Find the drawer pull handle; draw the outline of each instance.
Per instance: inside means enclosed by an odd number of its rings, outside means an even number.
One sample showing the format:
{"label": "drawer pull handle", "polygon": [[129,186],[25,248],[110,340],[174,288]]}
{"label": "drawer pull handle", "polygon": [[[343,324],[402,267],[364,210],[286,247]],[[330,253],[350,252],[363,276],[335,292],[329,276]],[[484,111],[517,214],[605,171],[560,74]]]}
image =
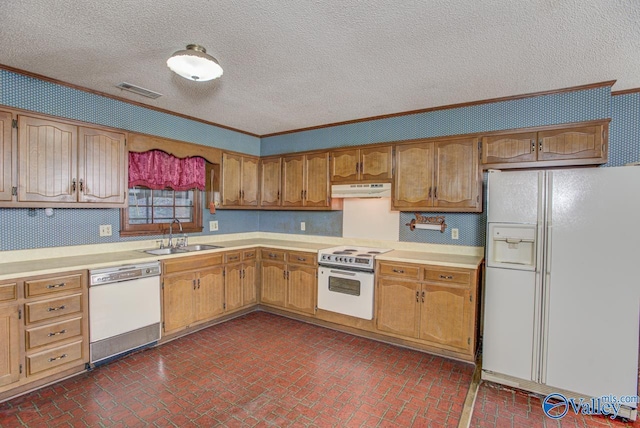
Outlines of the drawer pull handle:
{"label": "drawer pull handle", "polygon": [[395,269],[394,267],[393,272],[396,273],[404,274],[406,272],[402,269]]}
{"label": "drawer pull handle", "polygon": [[306,258],[301,257],[297,257],[297,260],[300,261],[306,261]]}
{"label": "drawer pull handle", "polygon": [[439,275],[440,279],[444,279],[451,280],[453,279],[453,276],[451,275],[441,275],[443,274]]}
{"label": "drawer pull handle", "polygon": [[60,335],[66,333],[66,329],[63,329],[63,330],[56,332],[51,332],[46,336],[50,337]]}
{"label": "drawer pull handle", "polygon": [[273,253],[269,253],[269,258],[277,258],[277,255]]}
{"label": "drawer pull handle", "polygon": [[422,299],[422,303],[424,303],[425,299],[425,291],[423,290],[421,294]]}
{"label": "drawer pull handle", "polygon": [[65,309],[66,306],[64,305],[62,305],[58,307],[50,307],[46,310],[49,312],[61,310]]}
{"label": "drawer pull handle", "polygon": [[58,360],[63,359],[67,357],[67,354],[63,354],[57,357],[53,357],[48,359],[48,362],[52,362]]}
{"label": "drawer pull handle", "polygon": [[240,259],[239,258],[239,256],[231,256],[233,257],[229,257],[230,262],[231,261]]}
{"label": "drawer pull handle", "polygon": [[419,291],[416,291],[416,302],[419,302]]}
{"label": "drawer pull handle", "polygon": [[53,289],[62,287],[66,286],[66,283],[62,282],[64,283],[54,284],[50,284],[45,287],[48,289]]}

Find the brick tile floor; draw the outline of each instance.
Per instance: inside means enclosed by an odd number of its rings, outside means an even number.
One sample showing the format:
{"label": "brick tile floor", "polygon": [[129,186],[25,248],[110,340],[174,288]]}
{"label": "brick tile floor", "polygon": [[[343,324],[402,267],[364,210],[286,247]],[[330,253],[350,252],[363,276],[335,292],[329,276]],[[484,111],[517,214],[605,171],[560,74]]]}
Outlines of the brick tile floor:
{"label": "brick tile floor", "polygon": [[547,417],[543,412],[540,397],[520,390],[515,390],[489,382],[481,382],[477,395],[470,427],[512,427],[516,428],[525,427],[629,427],[640,428],[640,419],[633,422],[625,422],[619,419],[613,420],[603,416],[594,416],[576,415],[571,409],[562,419],[556,420]]}
{"label": "brick tile floor", "polygon": [[474,367],[470,365],[361,338],[262,312],[255,312],[154,348],[131,355],[78,376],[4,403],[0,404],[0,427],[7,427],[113,427],[209,427],[213,426],[248,427],[329,427],[333,426],[362,427],[457,426]]}

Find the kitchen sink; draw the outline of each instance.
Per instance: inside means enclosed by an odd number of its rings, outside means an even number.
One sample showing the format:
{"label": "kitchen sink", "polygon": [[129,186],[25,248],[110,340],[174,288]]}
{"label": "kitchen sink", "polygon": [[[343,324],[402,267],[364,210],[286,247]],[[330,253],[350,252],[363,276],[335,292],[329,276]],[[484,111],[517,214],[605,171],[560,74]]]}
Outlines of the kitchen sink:
{"label": "kitchen sink", "polygon": [[201,244],[197,244],[195,245],[189,245],[184,247],[180,247],[180,250],[183,250],[188,252],[195,251],[200,251],[213,249],[222,248],[224,248],[220,246]]}
{"label": "kitchen sink", "polygon": [[145,250],[146,253],[156,255],[165,255],[176,254],[180,253],[201,251],[213,249],[222,248],[223,247],[213,245],[199,244],[194,245],[190,245],[182,247],[176,248],[166,248]]}
{"label": "kitchen sink", "polygon": [[188,252],[181,248],[180,249],[176,248],[160,248],[162,249],[157,249],[145,250],[146,253],[156,255],[167,255],[172,254],[183,253]]}

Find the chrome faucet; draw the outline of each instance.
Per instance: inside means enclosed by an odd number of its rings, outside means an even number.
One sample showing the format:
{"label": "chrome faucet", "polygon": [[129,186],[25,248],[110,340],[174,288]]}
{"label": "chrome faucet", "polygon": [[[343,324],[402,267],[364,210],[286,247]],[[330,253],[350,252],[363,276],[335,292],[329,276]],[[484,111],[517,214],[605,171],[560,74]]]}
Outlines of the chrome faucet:
{"label": "chrome faucet", "polygon": [[181,234],[183,231],[183,229],[180,221],[176,218],[174,218],[170,224],[169,230],[169,234],[168,247],[170,248],[174,248],[172,240],[173,239],[172,228],[173,223],[178,223],[180,232]]}

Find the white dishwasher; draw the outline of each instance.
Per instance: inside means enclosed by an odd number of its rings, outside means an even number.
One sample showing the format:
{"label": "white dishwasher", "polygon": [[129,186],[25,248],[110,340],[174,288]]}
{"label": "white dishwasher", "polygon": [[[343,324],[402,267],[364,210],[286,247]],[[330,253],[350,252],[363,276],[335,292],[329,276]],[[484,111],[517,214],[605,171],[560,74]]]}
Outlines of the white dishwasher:
{"label": "white dishwasher", "polygon": [[159,261],[147,263],[90,270],[89,302],[90,352],[90,362],[92,366],[103,364],[138,349],[155,344],[161,337],[161,327],[160,278],[161,269]]}

